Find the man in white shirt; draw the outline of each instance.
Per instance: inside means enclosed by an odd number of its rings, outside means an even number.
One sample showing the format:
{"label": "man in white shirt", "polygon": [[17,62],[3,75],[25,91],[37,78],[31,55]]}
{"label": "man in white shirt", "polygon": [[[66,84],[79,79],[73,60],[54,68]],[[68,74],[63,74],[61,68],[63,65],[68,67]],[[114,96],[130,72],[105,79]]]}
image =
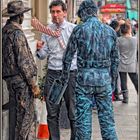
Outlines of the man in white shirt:
{"label": "man in white shirt", "polygon": [[[53,24],[50,24],[48,27],[53,30],[57,30],[58,28],[61,30],[61,34],[59,38],[54,37],[43,34],[41,39],[44,43],[44,44],[41,49],[40,46],[37,50],[37,55],[39,59],[44,59],[46,56],[48,59],[48,67],[44,91],[44,96],[46,96],[46,102],[48,114],[47,118],[50,134],[50,139],[48,140],[60,140],[59,119],[59,115],[60,111],[61,103],[58,105],[51,104],[47,97],[49,91],[51,86],[52,86],[54,80],[60,77],[62,70],[62,63],[63,55],[67,46],[68,41],[73,29],[76,25],[69,22],[65,20],[66,14],[66,5],[60,0],[57,1],[52,1],[49,8],[50,8],[50,12],[52,17],[52,20]],[[76,57],[76,53],[72,62],[69,81],[68,80],[68,85],[64,94],[64,98],[66,105],[68,113],[68,117],[70,121],[71,131],[71,139],[69,140],[74,140],[75,134],[75,84],[75,78],[77,70]],[[63,41],[63,47],[61,43],[60,45],[60,40]]]}

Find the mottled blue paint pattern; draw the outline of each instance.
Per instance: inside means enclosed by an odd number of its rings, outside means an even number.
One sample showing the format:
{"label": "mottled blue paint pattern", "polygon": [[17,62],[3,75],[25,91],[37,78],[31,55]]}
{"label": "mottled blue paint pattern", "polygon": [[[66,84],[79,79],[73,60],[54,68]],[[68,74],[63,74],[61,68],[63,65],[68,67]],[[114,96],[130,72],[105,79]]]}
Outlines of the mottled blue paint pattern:
{"label": "mottled blue paint pattern", "polygon": [[116,43],[117,37],[115,31],[107,25],[102,23],[95,17],[89,17],[84,23],[77,26],[74,29],[69,40],[67,48],[65,54],[63,58],[63,73],[68,74],[70,68],[71,62],[75,52],[77,52],[77,61],[78,73],[76,79],[76,136],[75,140],[91,140],[92,124],[92,100],[93,96],[94,96],[97,107],[98,112],[98,116],[101,130],[102,140],[118,140],[117,136],[116,136],[112,102],[111,98],[114,87],[114,83],[117,76],[119,60],[119,52]]}

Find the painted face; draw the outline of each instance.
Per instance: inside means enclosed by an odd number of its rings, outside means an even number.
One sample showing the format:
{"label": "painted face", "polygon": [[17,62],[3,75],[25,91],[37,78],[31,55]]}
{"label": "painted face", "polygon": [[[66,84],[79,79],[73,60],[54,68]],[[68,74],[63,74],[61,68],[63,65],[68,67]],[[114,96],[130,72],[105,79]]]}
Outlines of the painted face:
{"label": "painted face", "polygon": [[24,19],[24,14],[21,14],[19,20],[19,24],[22,24]]}
{"label": "painted face", "polygon": [[66,11],[63,11],[61,6],[53,6],[50,11],[51,12],[52,20],[53,23],[59,24],[63,22],[65,17],[66,17]]}

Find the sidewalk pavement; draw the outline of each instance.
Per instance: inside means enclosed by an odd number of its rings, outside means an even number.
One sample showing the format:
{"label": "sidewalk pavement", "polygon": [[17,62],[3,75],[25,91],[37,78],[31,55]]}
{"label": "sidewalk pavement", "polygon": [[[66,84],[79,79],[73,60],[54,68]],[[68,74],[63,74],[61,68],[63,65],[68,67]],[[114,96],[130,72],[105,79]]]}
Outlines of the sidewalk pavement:
{"label": "sidewalk pavement", "polygon": [[[114,110],[115,119],[116,125],[116,129],[118,137],[118,140],[138,140],[138,97],[136,93],[135,89],[132,83],[128,77],[128,81],[129,97],[129,103],[127,104],[122,103],[121,101],[113,102]],[[97,114],[97,111],[95,110],[93,110],[93,115],[92,132],[92,136],[91,140],[102,140],[101,136],[100,131]],[[70,129],[61,129],[61,140],[70,140]]]}

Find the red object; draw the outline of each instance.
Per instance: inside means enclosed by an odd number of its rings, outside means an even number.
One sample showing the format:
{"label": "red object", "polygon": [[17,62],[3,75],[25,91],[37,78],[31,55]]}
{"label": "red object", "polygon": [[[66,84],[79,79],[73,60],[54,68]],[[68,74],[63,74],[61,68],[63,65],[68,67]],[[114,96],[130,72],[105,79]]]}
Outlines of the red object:
{"label": "red object", "polygon": [[102,9],[109,8],[120,8],[123,9],[121,8],[125,9],[126,7],[126,6],[119,4],[107,4],[103,6],[102,5],[101,9],[104,8]]}
{"label": "red object", "polygon": [[126,6],[119,4],[108,4],[106,5],[105,5],[100,8],[100,12],[103,13],[124,13],[126,9]]}
{"label": "red object", "polygon": [[38,131],[37,139],[38,138],[39,139],[49,139],[49,132],[48,125],[46,124],[39,124]]}
{"label": "red object", "polygon": [[112,101],[114,101],[115,95],[114,97],[114,93],[112,93]]}

